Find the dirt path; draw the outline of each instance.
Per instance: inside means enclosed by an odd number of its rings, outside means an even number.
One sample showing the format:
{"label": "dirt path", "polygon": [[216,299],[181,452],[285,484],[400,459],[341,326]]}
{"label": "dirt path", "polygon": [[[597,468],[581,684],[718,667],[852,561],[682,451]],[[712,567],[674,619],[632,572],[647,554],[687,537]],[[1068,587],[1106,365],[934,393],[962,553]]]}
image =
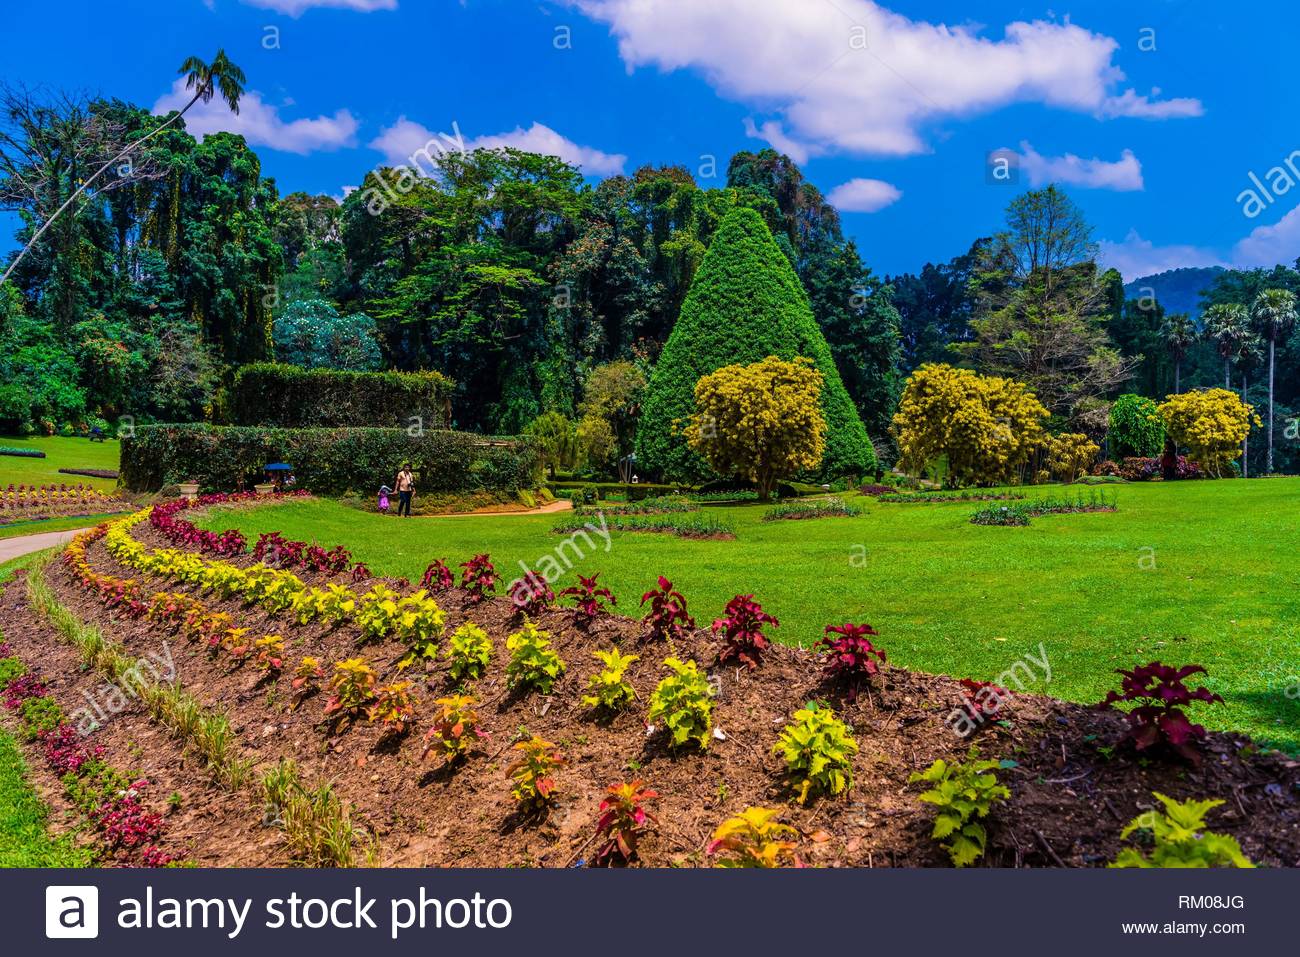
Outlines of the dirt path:
{"label": "dirt path", "polygon": [[66,543],[73,537],[86,529],[70,529],[57,532],[50,532],[0,539],[0,563],[34,552]]}

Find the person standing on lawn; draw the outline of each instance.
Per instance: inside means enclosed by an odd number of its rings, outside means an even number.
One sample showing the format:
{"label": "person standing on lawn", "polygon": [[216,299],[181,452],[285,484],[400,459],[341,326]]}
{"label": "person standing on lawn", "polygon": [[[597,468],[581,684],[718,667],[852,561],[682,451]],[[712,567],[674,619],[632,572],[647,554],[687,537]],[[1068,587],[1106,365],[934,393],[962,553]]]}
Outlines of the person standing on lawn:
{"label": "person standing on lawn", "polygon": [[394,482],[394,487],[398,493],[399,501],[397,516],[411,517],[411,504],[414,487],[414,478],[408,463],[403,463]]}

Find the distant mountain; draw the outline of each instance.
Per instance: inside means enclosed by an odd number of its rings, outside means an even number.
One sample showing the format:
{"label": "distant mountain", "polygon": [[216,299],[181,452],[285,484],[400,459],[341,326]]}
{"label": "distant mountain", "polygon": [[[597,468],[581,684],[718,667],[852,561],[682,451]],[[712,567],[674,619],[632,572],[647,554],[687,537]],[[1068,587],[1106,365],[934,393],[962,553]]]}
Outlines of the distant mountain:
{"label": "distant mountain", "polygon": [[1188,313],[1194,318],[1199,316],[1201,291],[1210,287],[1218,275],[1224,271],[1223,266],[1179,268],[1140,278],[1124,285],[1125,298],[1134,299],[1154,295],[1166,313]]}

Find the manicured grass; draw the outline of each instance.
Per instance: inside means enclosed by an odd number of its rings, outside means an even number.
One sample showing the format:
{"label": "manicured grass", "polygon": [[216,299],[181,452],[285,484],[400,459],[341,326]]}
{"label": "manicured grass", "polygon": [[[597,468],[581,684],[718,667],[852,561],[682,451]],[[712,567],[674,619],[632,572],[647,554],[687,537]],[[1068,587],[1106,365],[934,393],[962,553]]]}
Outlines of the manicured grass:
{"label": "manicured grass", "polygon": [[[571,584],[575,573],[597,571],[619,599],[619,611],[636,615],[639,596],[662,574],[674,580],[702,625],[717,616],[730,596],[751,592],[783,623],[776,635],[787,642],[812,643],[827,623],[871,622],[892,663],[931,672],[990,680],[1044,645],[1053,677],[1028,689],[1082,702],[1095,702],[1119,682],[1114,669],[1158,659],[1175,664],[1200,663],[1209,669],[1208,683],[1228,703],[1194,709],[1194,717],[1215,728],[1241,731],[1292,750],[1300,748],[1300,703],[1285,692],[1300,675],[1300,559],[1300,477],[1271,480],[1135,484],[1116,487],[1118,512],[1042,516],[1029,527],[980,527],[968,521],[976,504],[891,505],[856,496],[850,501],[867,509],[865,516],[810,522],[762,522],[763,505],[704,507],[736,528],[736,540],[712,542],[614,531],[608,553],[601,537],[557,586]],[[490,552],[505,583],[519,575],[519,561],[536,567],[564,538],[549,531],[555,516],[398,519],[363,513],[324,500],[212,514],[209,528],[238,527],[252,539],[260,531],[279,530],[293,538],[345,544],[377,573],[418,578],[428,561],[439,556],[456,565],[477,552]]]}
{"label": "manicured grass", "polygon": [[[6,732],[0,729],[0,867],[83,867],[90,863],[87,851],[77,846],[68,834],[53,840],[46,831],[47,809],[26,781],[27,766],[15,740]],[[0,564],[0,582],[7,580],[16,569],[42,558],[43,554],[23,557]]]}
{"label": "manicured grass", "polygon": [[4,524],[0,526],[0,539],[2,539],[82,528],[92,527],[109,518],[120,517],[120,513],[106,515],[94,515]]}
{"label": "manicured grass", "polygon": [[37,449],[46,453],[45,459],[0,455],[0,487],[16,484],[82,483],[91,485],[109,492],[116,486],[116,480],[65,475],[58,472],[58,468],[119,469],[119,443],[115,438],[101,442],[92,442],[85,438],[41,437],[20,438],[0,436],[0,446]]}

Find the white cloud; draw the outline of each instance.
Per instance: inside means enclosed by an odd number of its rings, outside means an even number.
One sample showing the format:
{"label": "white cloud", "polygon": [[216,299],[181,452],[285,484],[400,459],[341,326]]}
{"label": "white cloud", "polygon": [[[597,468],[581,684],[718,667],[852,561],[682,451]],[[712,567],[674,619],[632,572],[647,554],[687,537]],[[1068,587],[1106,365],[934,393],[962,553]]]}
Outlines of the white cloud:
{"label": "white cloud", "polygon": [[1018,165],[1027,175],[1031,185],[1036,187],[1050,182],[1093,188],[1121,191],[1132,191],[1144,189],[1141,165],[1132,151],[1125,148],[1117,161],[1107,161],[1099,158],[1085,159],[1069,153],[1059,157],[1042,156],[1026,141],[1022,141]]}
{"label": "white cloud", "polygon": [[901,191],[891,184],[881,180],[866,178],[854,178],[832,189],[827,197],[827,201],[841,211],[870,213],[875,212],[897,201],[902,195]]}
{"label": "white cloud", "polygon": [[1235,243],[1226,255],[1209,248],[1190,245],[1156,246],[1133,230],[1119,243],[1102,240],[1099,244],[1099,257],[1104,264],[1119,269],[1126,281],[1180,267],[1217,266],[1246,269],[1292,263],[1300,254],[1300,205],[1285,214],[1277,223],[1256,227],[1245,237]]}
{"label": "white cloud", "polygon": [[360,12],[369,12],[398,9],[398,0],[242,0],[245,4],[286,14],[295,18],[310,9],[317,8],[344,9]]}
{"label": "white cloud", "polygon": [[760,128],[751,118],[746,117],[743,122],[746,135],[751,138],[761,139],[780,152],[786,154],[798,164],[805,164],[811,156],[823,153],[824,150],[800,142],[785,135],[780,123],[772,120],[765,121]]}
{"label": "white cloud", "polygon": [[[198,103],[185,116],[184,121],[189,132],[197,137],[217,132],[241,133],[249,144],[302,154],[354,145],[358,123],[348,110],[340,109],[334,115],[284,121],[279,114],[279,108],[266,103],[257,92],[249,91],[240,99],[238,115],[231,112],[218,94],[208,103]],[[161,97],[154,105],[153,112],[160,115],[183,108],[191,99],[193,93],[185,89],[185,78],[181,77],[174,82],[171,92]]]}
{"label": "white cloud", "polygon": [[817,149],[884,155],[909,155],[927,150],[921,128],[928,123],[984,113],[1012,104],[1030,102],[1105,118],[1121,116],[1153,119],[1200,114],[1200,101],[1190,99],[1158,100],[1121,86],[1125,75],[1113,61],[1119,43],[1069,22],[1019,21],[1006,25],[1002,39],[982,37],[978,28],[927,23],[895,14],[872,0],[797,3],[781,0],[567,0],[592,18],[609,25],[628,69],[653,65],[664,71],[695,69],[723,95],[775,113],[781,117],[746,129],[774,143],[779,137],[810,154]]}
{"label": "white cloud", "polygon": [[[528,128],[517,127],[511,131],[479,137],[463,142],[464,149],[511,147],[526,151],[555,156],[582,169],[586,175],[607,176],[622,173],[627,160],[626,155],[607,153],[595,148],[578,144],[543,124],[535,122]],[[402,115],[395,123],[385,129],[368,145],[384,154],[386,161],[392,164],[407,164],[432,142],[443,150],[458,148],[459,129],[453,123],[454,133],[446,134],[437,133]]]}

